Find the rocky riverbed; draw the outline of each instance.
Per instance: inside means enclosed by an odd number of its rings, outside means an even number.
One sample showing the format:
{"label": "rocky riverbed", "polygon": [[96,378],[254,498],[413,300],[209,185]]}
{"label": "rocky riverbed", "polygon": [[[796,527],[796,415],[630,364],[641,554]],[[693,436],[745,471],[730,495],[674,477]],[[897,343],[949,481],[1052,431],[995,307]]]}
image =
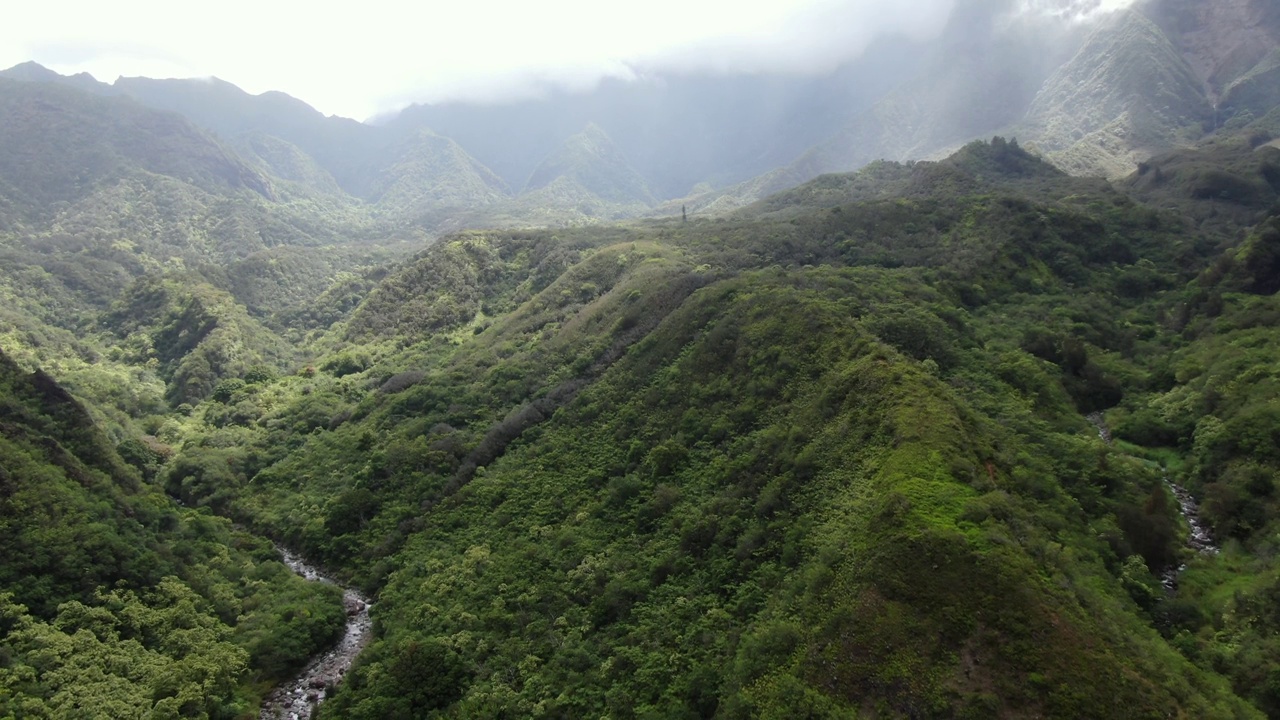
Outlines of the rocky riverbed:
{"label": "rocky riverbed", "polygon": [[[264,701],[259,720],[311,720],[315,706],[325,699],[326,695],[343,677],[356,657],[371,638],[370,602],[354,589],[344,587],[344,603],[346,607],[347,622],[344,636],[336,646],[314,658],[296,678],[275,688]],[[308,580],[340,585],[295,554],[283,548],[278,548],[286,565]]]}
{"label": "rocky riverbed", "polygon": [[[1179,504],[1180,513],[1189,526],[1187,546],[1199,553],[1214,554],[1218,552],[1218,547],[1200,517],[1198,503],[1189,491],[1171,480],[1166,470],[1163,475],[1163,480]],[[1092,413],[1086,417],[1095,428],[1100,439],[1109,444],[1112,442],[1112,434],[1101,413]],[[1176,590],[1178,577],[1186,567],[1184,564],[1166,569],[1161,575],[1161,582],[1167,591]]]}
{"label": "rocky riverbed", "polygon": [[[1199,553],[1216,554],[1219,550],[1205,526],[1200,520],[1198,502],[1186,489],[1171,481],[1166,471],[1163,479],[1179,504],[1181,514],[1187,522],[1190,530],[1187,540],[1187,545]],[[1161,576],[1161,583],[1167,591],[1172,592],[1177,588],[1178,578],[1187,565],[1181,564],[1175,567],[1168,568]]]}

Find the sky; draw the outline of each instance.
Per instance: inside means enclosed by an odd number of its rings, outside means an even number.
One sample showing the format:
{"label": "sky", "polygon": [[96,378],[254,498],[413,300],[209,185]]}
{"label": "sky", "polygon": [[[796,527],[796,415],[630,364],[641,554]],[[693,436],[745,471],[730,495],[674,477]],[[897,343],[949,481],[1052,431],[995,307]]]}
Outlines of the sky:
{"label": "sky", "polygon": [[[925,40],[940,34],[957,2],[1001,0],[762,0],[427,0],[414,7],[402,0],[368,0],[340,5],[292,0],[226,0],[205,4],[150,0],[57,0],[8,8],[0,34],[0,68],[31,60],[64,74],[87,72],[107,83],[120,76],[173,77],[218,77],[254,94],[278,89],[305,101],[325,113],[363,119],[417,102],[460,100],[494,102],[537,94],[549,88],[588,89],[606,77],[643,79],[659,73],[826,72],[861,53],[876,38],[889,35]],[[1134,0],[1014,0],[1021,11],[1076,18]]]}

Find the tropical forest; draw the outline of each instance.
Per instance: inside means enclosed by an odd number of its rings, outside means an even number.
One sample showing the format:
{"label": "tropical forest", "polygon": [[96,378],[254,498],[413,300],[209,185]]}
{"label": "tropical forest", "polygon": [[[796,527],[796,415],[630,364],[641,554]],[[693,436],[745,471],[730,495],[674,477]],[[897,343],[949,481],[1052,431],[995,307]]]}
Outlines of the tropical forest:
{"label": "tropical forest", "polygon": [[[1280,8],[1268,0],[1145,0],[1080,21],[1007,20],[1008,1],[961,1],[938,38],[877,46],[833,75],[775,85],[675,77],[661,88],[616,82],[513,104],[419,104],[367,123],[326,115],[279,91],[254,95],[222,80],[97,79],[28,62],[0,72],[0,720],[510,718],[1280,719]],[[790,114],[757,112],[763,103],[785,103]]]}

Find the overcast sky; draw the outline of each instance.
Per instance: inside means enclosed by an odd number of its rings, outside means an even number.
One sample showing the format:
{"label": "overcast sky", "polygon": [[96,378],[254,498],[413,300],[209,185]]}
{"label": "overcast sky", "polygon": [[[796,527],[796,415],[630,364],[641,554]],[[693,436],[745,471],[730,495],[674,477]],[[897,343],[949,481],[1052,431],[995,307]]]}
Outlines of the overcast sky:
{"label": "overcast sky", "polygon": [[[632,0],[428,0],[413,8],[401,0],[365,0],[334,11],[320,3],[291,0],[227,0],[201,5],[163,0],[55,0],[7,8],[0,32],[0,69],[31,59],[64,74],[85,71],[108,83],[120,75],[156,77],[219,77],[253,93],[280,89],[326,112],[361,119],[411,103],[459,99],[498,100],[555,86],[587,89],[604,77],[634,77],[656,72],[822,72],[859,54],[874,37],[891,34],[926,40],[940,32],[956,3],[987,0]],[[1023,9],[1073,16],[1103,6],[1126,5],[1134,0],[1014,0]]]}

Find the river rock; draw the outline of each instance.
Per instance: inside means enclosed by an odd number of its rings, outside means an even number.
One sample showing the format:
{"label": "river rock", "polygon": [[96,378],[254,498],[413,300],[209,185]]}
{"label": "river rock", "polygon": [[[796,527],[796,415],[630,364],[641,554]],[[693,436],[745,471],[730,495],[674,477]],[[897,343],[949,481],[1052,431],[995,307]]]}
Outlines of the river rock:
{"label": "river rock", "polygon": [[[344,635],[334,648],[316,655],[294,681],[279,686],[270,693],[263,703],[259,716],[260,720],[311,720],[315,705],[325,699],[327,688],[340,682],[355,656],[362,650],[370,638],[371,624],[369,615],[370,603],[355,590],[344,587],[344,607],[348,616]],[[277,548],[281,553],[283,562],[296,573],[312,581],[339,585],[294,554],[283,548]]]}

